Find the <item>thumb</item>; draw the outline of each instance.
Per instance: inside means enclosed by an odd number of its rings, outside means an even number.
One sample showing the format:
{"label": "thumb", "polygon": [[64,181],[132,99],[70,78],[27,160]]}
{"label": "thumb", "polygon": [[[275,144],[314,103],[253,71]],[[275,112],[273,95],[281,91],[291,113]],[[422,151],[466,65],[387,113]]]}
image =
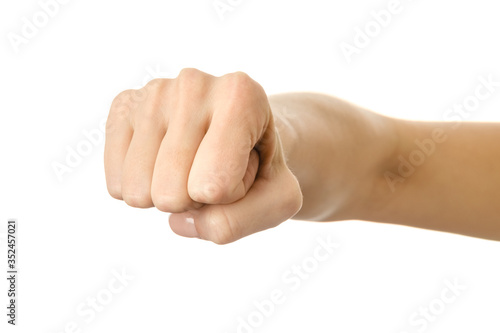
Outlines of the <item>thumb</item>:
{"label": "thumb", "polygon": [[170,215],[169,222],[172,230],[179,235],[187,237],[196,237],[211,241],[217,244],[226,244],[260,231],[277,226],[282,222],[294,216],[300,209],[302,205],[302,196],[298,181],[289,169],[284,164],[274,170],[275,174],[270,177],[257,178],[248,192],[243,198],[233,203],[224,205],[206,205],[199,209]]}

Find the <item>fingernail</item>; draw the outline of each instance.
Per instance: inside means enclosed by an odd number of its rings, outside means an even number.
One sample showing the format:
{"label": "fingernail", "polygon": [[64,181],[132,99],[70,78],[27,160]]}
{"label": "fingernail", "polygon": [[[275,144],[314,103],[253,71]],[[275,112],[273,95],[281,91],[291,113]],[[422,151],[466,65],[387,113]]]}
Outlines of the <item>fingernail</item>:
{"label": "fingernail", "polygon": [[192,214],[188,212],[178,214],[171,214],[170,219],[170,223],[172,228],[174,232],[180,235],[187,237],[200,237],[196,229],[195,224],[194,218]]}
{"label": "fingernail", "polygon": [[193,225],[194,225],[194,218],[192,217],[186,216],[185,218],[185,222],[189,223]]}
{"label": "fingernail", "polygon": [[197,231],[195,226],[194,217],[191,213],[187,212],[186,211],[183,215],[185,227],[186,228],[185,230],[188,238],[189,237],[199,237],[199,235]]}

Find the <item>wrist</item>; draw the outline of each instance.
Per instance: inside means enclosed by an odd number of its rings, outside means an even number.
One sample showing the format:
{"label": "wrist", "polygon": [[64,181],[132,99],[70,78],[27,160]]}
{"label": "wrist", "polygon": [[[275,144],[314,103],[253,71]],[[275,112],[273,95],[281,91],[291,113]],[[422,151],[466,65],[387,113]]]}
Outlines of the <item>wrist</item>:
{"label": "wrist", "polygon": [[354,142],[346,151],[344,168],[335,172],[341,174],[342,180],[337,185],[342,194],[338,196],[339,203],[325,220],[333,221],[350,220],[370,220],[376,213],[384,207],[391,198],[391,193],[385,177],[387,171],[392,170],[398,154],[404,132],[401,120],[384,116],[362,108],[356,107],[359,112],[354,125],[350,123],[351,135],[346,140]]}
{"label": "wrist", "polygon": [[269,98],[279,136],[280,136],[288,166],[298,179],[304,196],[303,208],[294,218],[303,220],[324,221],[331,221],[355,219],[362,219],[370,214],[371,210],[376,208],[379,192],[385,190],[381,183],[384,172],[390,166],[399,142],[398,131],[399,121],[372,112],[337,98],[319,94],[295,93],[291,94],[274,95]]}
{"label": "wrist", "polygon": [[382,116],[376,115],[382,118],[379,119],[381,130],[377,136],[378,138],[374,150],[377,156],[373,165],[368,172],[369,185],[362,195],[363,199],[359,208],[356,212],[352,214],[356,220],[379,221],[384,220],[383,216],[393,200],[395,191],[394,186],[394,182],[398,182],[399,173],[398,168],[399,156],[407,149],[409,138],[415,136],[416,127],[415,122]]}

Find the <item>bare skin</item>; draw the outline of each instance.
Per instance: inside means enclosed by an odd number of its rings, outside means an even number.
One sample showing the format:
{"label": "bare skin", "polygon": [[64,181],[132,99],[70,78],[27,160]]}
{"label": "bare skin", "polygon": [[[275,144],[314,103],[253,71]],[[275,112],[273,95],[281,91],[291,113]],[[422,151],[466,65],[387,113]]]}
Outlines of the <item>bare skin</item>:
{"label": "bare skin", "polygon": [[108,191],[114,198],[123,200],[130,206],[142,208],[155,207],[162,211],[171,213],[169,220],[172,230],[179,235],[204,239],[221,245],[278,225],[290,218],[313,221],[363,220],[398,224],[500,240],[500,190],[500,150],[496,145],[500,140],[500,124],[413,122],[386,117],[331,96],[309,93],[293,93],[267,96],[261,86],[244,73],[234,73],[215,77],[194,69],[184,69],[176,79],[156,79],[138,91],[126,91],[117,96],[112,104],[106,128],[105,168]]}

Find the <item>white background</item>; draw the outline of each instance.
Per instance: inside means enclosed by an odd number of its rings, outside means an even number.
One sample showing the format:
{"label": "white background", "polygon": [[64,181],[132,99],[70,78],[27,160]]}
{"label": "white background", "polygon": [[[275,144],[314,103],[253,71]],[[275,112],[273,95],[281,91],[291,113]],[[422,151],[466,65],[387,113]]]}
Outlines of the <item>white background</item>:
{"label": "white background", "polygon": [[[239,316],[245,320],[257,311],[254,302],[268,299],[273,288],[284,292],[286,300],[254,327],[240,332],[440,332],[498,332],[500,328],[500,243],[411,228],[364,222],[319,223],[293,221],[225,246],[179,237],[169,230],[167,215],[154,209],[142,210],[129,207],[107,195],[103,169],[103,141],[91,146],[93,151],[59,181],[52,163],[65,163],[68,150],[87,140],[82,131],[98,130],[100,121],[106,118],[111,100],[122,90],[139,87],[155,74],[174,78],[183,67],[194,67],[218,76],[236,70],[246,71],[270,93],[293,91],[317,91],[336,95],[387,115],[420,120],[442,120],[444,111],[473,93],[481,74],[500,80],[499,67],[500,54],[498,10],[494,1],[401,0],[401,11],[348,63],[340,48],[342,42],[353,44],[356,26],[362,29],[374,18],[369,13],[387,8],[389,1],[295,1],[233,0],[233,10],[219,16],[211,0],[173,1],[73,0],[63,5],[39,32],[15,50],[7,36],[21,35],[25,17],[30,21],[42,9],[37,1],[2,1],[0,7],[0,148],[0,203],[1,233],[5,233],[7,218],[19,219],[19,292],[18,325],[14,329],[6,324],[7,280],[0,282],[1,332],[26,332],[61,333],[72,320],[78,324],[76,332],[237,332]],[[283,278],[293,266],[308,261],[318,245],[317,238],[338,240],[340,247],[314,270],[295,292]],[[115,270],[124,270],[135,278],[87,323],[77,310],[90,297],[103,296]],[[500,88],[465,120],[500,120]],[[467,288],[442,309],[441,293],[446,289],[446,280],[459,282]],[[409,322],[416,310],[431,306],[440,311],[426,326]],[[2,271],[6,270],[5,240],[0,236]]]}

